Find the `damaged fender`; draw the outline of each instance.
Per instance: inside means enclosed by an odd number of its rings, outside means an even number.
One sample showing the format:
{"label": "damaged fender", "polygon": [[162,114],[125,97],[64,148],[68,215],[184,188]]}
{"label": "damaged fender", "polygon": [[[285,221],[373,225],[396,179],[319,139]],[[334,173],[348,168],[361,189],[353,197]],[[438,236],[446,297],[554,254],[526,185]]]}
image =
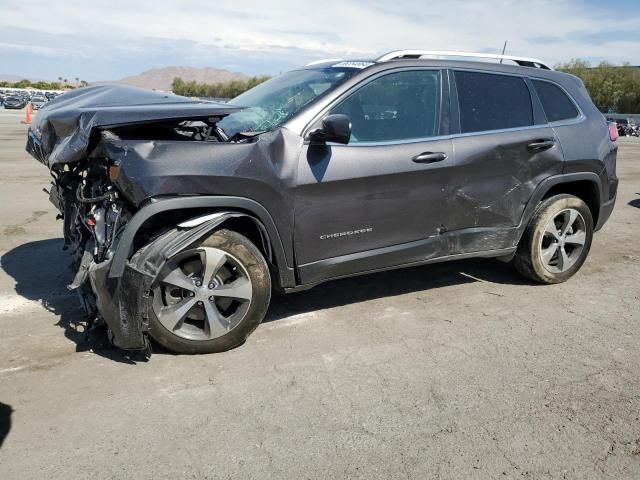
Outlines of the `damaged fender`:
{"label": "damaged fender", "polygon": [[[148,204],[137,212],[129,222],[115,249],[109,273],[109,278],[120,278],[124,273],[128,259],[133,253],[135,235],[148,220],[161,213],[174,210],[184,210],[196,208],[218,209],[222,208],[233,209],[235,216],[243,216],[252,220],[263,234],[263,245],[276,266],[280,287],[291,287],[295,285],[294,267],[290,266],[292,262],[273,219],[267,210],[258,202],[242,197],[212,196],[199,196],[197,197],[175,197],[155,201]],[[189,225],[196,220],[185,221],[182,225]],[[224,210],[231,216],[232,210]],[[242,213],[242,211],[250,212],[250,214]]]}
{"label": "damaged fender", "polygon": [[89,276],[93,290],[96,294],[96,302],[98,310],[110,329],[113,343],[118,347],[128,350],[145,350],[148,344],[147,335],[149,328],[149,317],[152,306],[151,290],[160,272],[168,259],[193,245],[229,219],[249,216],[243,213],[224,211],[196,218],[180,224],[175,228],[165,233],[141,249],[126,263],[123,274],[120,278],[110,278],[108,274],[111,267],[112,259],[89,267]]}

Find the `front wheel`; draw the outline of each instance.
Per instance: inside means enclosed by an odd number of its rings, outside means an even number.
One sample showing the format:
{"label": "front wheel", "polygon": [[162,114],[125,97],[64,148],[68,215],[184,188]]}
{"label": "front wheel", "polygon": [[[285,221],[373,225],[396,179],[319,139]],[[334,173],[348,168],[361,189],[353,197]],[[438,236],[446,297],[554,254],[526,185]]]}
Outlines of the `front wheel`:
{"label": "front wheel", "polygon": [[153,293],[153,306],[150,318],[150,333],[153,339],[165,347],[177,353],[209,353],[225,351],[242,344],[251,332],[260,324],[268,309],[271,293],[271,283],[268,266],[260,252],[244,235],[228,230],[218,230],[196,247],[181,252],[169,259],[158,277]]}
{"label": "front wheel", "polygon": [[537,282],[549,284],[560,283],[566,281],[578,271],[585,261],[591,246],[593,231],[593,219],[589,208],[580,198],[566,194],[560,194],[547,199],[541,204],[528,225],[519,244],[513,263],[517,270],[525,276]]}

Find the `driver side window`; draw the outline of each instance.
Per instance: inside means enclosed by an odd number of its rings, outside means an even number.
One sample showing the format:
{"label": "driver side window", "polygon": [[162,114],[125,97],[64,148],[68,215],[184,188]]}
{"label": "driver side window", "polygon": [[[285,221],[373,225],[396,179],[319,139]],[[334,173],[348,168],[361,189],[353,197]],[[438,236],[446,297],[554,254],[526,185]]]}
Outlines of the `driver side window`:
{"label": "driver side window", "polygon": [[330,114],[345,114],[351,119],[352,127],[350,143],[398,141],[433,137],[438,135],[440,108],[440,72],[432,70],[417,70],[392,73],[371,81],[350,95],[331,110]]}

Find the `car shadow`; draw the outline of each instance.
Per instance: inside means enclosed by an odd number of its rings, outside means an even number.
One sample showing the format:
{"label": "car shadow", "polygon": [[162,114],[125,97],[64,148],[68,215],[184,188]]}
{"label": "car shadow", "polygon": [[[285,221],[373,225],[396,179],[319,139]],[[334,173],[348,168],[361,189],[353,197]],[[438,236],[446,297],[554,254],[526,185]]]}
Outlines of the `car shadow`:
{"label": "car shadow", "polygon": [[511,265],[492,259],[477,258],[397,269],[331,281],[317,286],[312,289],[291,294],[276,294],[272,300],[270,309],[264,322],[275,321],[299,314],[387,297],[391,297],[416,292],[481,281],[491,283],[515,285],[531,285],[535,284],[518,274]]}
{"label": "car shadow", "polygon": [[56,325],[63,329],[64,335],[75,343],[77,352],[92,351],[99,355],[118,362],[132,364],[136,363],[136,356],[128,352],[110,347],[106,333],[106,328],[99,328],[86,333],[86,318],[76,293],[69,291],[65,286],[71,282],[74,273],[70,270],[71,257],[67,251],[62,251],[63,239],[57,238],[25,243],[5,253],[2,257],[2,269],[15,280],[15,292],[28,300],[39,302],[48,311],[57,317]]}
{"label": "car shadow", "polygon": [[11,416],[13,412],[13,410],[11,406],[0,401],[0,448],[2,448],[4,441],[8,435],[9,431],[11,430],[12,422]]}
{"label": "car shadow", "polygon": [[[271,305],[264,322],[278,321],[299,314],[387,297],[391,297],[426,290],[431,290],[448,286],[481,281],[497,284],[533,284],[515,272],[511,265],[494,260],[478,258],[399,269],[332,281],[319,285],[312,289],[290,294],[274,294]],[[85,317],[75,293],[67,291],[66,286],[71,281],[70,256],[62,249],[63,239],[57,238],[25,243],[11,250],[2,256],[2,269],[16,281],[15,291],[28,300],[41,302],[42,306],[58,318],[57,325],[63,329],[65,336],[75,343],[77,351],[89,351],[118,362],[134,364],[141,359],[129,352],[109,347],[105,329],[95,331],[88,335],[85,331]],[[163,348],[154,345],[154,354],[172,354]]]}
{"label": "car shadow", "polygon": [[[627,203],[629,205],[636,208],[640,208],[640,198],[636,198],[638,199],[634,199]],[[637,195],[640,195],[640,193],[637,193]]]}

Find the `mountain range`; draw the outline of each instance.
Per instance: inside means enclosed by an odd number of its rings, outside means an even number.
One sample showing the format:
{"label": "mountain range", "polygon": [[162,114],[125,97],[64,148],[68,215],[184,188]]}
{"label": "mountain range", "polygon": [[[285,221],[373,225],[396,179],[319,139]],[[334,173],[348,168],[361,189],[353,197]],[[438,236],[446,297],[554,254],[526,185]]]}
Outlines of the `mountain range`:
{"label": "mountain range", "polygon": [[168,66],[170,67],[158,68],[149,70],[137,75],[125,77],[115,82],[118,83],[159,90],[170,90],[174,78],[179,77],[186,81],[195,81],[199,83],[207,83],[211,84],[220,83],[226,83],[236,80],[245,80],[249,78],[245,75],[237,72],[231,72],[227,70],[205,67],[207,68],[199,68],[180,66]]}

